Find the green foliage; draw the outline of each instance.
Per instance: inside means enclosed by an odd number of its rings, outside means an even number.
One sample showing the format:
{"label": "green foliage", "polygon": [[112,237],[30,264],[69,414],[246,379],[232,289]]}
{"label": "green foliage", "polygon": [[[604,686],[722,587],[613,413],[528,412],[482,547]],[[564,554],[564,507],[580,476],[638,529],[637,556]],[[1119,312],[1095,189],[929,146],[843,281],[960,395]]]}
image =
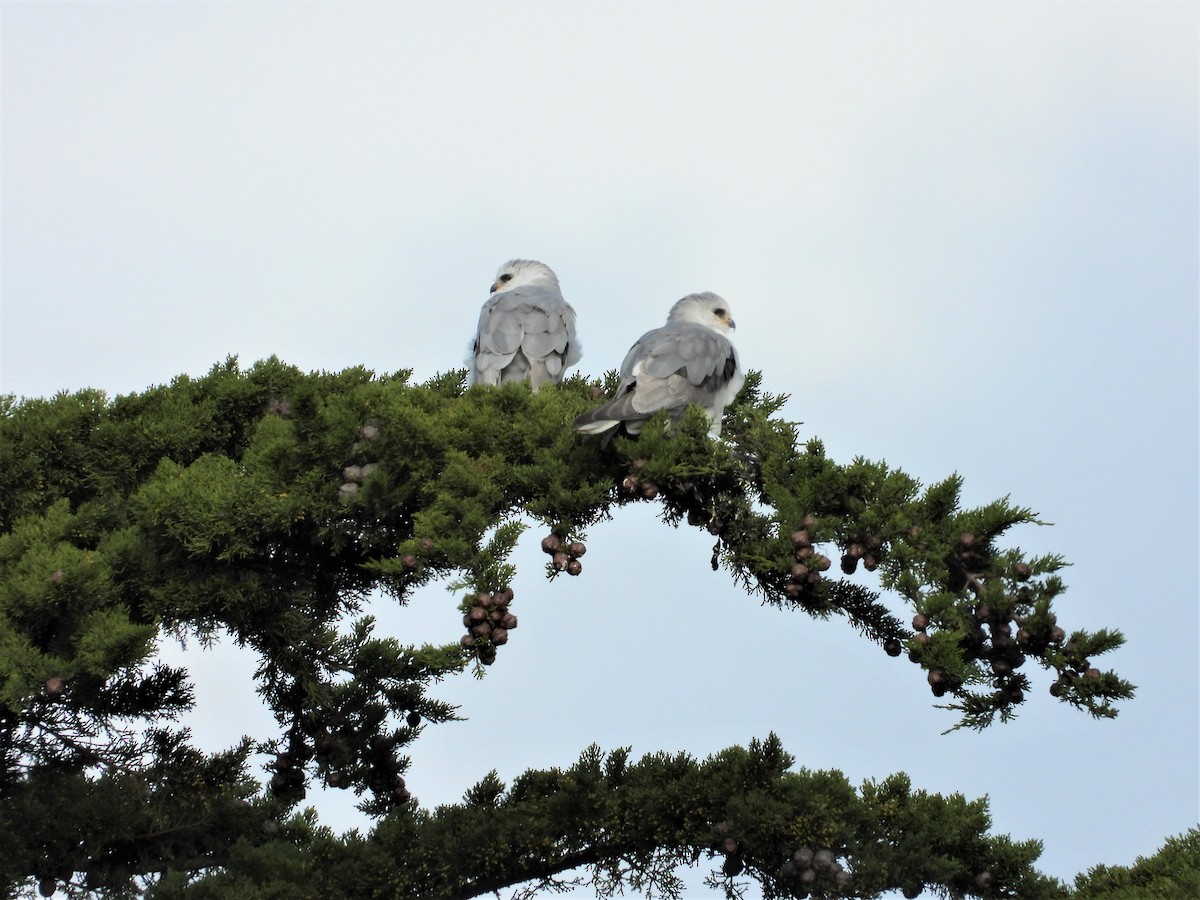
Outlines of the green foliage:
{"label": "green foliage", "polygon": [[[495,660],[496,642],[414,646],[376,635],[362,602],[380,589],[399,604],[434,579],[450,578],[464,614],[493,597],[483,614],[503,618],[516,572],[507,559],[529,517],[566,543],[628,503],[655,502],[669,525],[705,528],[717,541],[713,559],[767,603],[819,617],[843,616],[870,641],[921,666],[936,697],[948,696],[962,726],[981,728],[1012,716],[1033,683],[1019,668],[1033,662],[1055,674],[1051,692],[1089,714],[1111,717],[1133,686],[1092,663],[1123,642],[1118,631],[1062,631],[1052,605],[1064,589],[1059,556],[1029,558],[1000,542],[1015,525],[1037,523],[1033,512],[1003,501],[961,510],[958,476],[925,488],[900,470],[862,458],[838,465],[815,439],[800,447],[796,426],[774,417],[786,398],[765,394],[753,371],[727,417],[724,441],[713,442],[697,409],[671,427],[664,416],[605,448],[568,427],[594,401],[598,383],[576,376],[534,394],[522,384],[467,390],[462,371],[410,385],[408,371],[380,377],[362,369],[308,375],[271,358],[243,372],[232,359],[204,376],[109,400],[97,391],[0,404],[0,795],[4,802],[0,863],[4,884],[51,877],[117,894],[150,877],[161,895],[306,896],[316,891],[313,871],[328,872],[327,896],[407,893],[466,897],[481,886],[554,878],[571,865],[588,865],[598,888],[674,891],[674,866],[709,852],[718,820],[738,836],[721,882],[731,892],[734,868],[762,881],[768,897],[798,889],[780,871],[797,845],[829,849],[852,864],[855,897],[917,882],[986,895],[1049,890],[1030,868],[1037,849],[990,836],[982,804],[926,796],[893,779],[855,792],[832,774],[796,773],[773,739],[706,761],[660,755],[630,766],[624,754],[591,750],[569,772],[528,773],[508,788],[486,778],[457,808],[417,811],[404,782],[406,745],[454,710],[425,696],[430,682]],[[155,648],[164,633],[207,640],[226,633],[258,655],[257,688],[279,721],[279,734],[255,736],[228,754],[200,755],[173,721],[192,701],[185,673],[155,664]],[[289,814],[314,778],[355,791],[380,823],[370,835],[336,838]],[[254,752],[273,756],[265,791],[247,773]],[[848,577],[860,567],[878,573],[878,592]],[[478,830],[478,845],[463,845],[455,829]],[[447,636],[452,642],[458,613],[448,604]],[[34,817],[63,827],[25,827]]]}
{"label": "green foliage", "polygon": [[1070,896],[1079,900],[1156,900],[1160,898],[1187,898],[1200,897],[1200,828],[1193,828],[1183,835],[1169,838],[1161,849],[1151,858],[1139,857],[1132,866],[1097,866],[1075,879],[1074,891]]}
{"label": "green foliage", "polygon": [[[773,735],[698,761],[685,754],[651,754],[629,765],[626,750],[607,754],[592,746],[570,768],[526,772],[508,790],[492,773],[467,793],[464,804],[392,815],[364,839],[354,835],[339,844],[318,840],[301,851],[310,878],[305,895],[344,897],[344,871],[367,872],[379,895],[460,898],[480,896],[510,885],[562,886],[561,874],[582,869],[573,882],[591,885],[600,896],[613,896],[624,885],[678,897],[674,868],[703,859],[713,861],[713,884],[735,892],[755,880],[766,898],[798,897],[797,879],[787,868],[802,848],[829,853],[830,866],[816,862],[815,878],[823,891],[833,887],[835,868],[851,875],[835,896],[872,897],[888,889],[944,884],[958,895],[1017,896],[1031,900],[1061,896],[1061,886],[1031,870],[1040,847],[984,834],[988,825],[984,803],[912,791],[904,775],[855,790],[839,772],[790,771],[792,762]],[[163,899],[234,895],[262,864],[255,857],[234,858],[224,871],[187,886],[179,878],[161,884],[150,896]],[[1002,893],[978,888],[979,883],[1002,886]],[[729,860],[737,860],[737,875],[726,875]]]}

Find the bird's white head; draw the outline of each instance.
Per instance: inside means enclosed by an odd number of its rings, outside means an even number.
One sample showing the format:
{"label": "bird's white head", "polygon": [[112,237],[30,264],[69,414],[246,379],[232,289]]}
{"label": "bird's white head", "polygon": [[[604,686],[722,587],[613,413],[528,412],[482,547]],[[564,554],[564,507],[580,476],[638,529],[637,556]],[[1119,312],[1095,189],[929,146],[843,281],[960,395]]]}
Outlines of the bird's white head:
{"label": "bird's white head", "polygon": [[503,291],[526,285],[535,285],[559,290],[559,282],[554,272],[546,265],[538,261],[519,259],[514,259],[503,264],[497,272],[496,279],[489,290],[493,293]]}
{"label": "bird's white head", "polygon": [[709,292],[702,292],[688,295],[675,303],[668,314],[668,322],[692,323],[705,326],[722,333],[727,333],[736,327],[727,302],[715,293]]}

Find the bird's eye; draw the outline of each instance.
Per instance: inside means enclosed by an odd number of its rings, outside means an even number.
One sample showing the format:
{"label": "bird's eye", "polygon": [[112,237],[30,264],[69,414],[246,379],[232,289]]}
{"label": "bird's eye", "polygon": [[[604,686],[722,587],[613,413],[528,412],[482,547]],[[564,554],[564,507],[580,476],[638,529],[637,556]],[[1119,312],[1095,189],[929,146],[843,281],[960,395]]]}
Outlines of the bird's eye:
{"label": "bird's eye", "polygon": [[714,315],[719,318],[725,318],[727,315],[727,310],[723,308],[718,308],[714,310]]}
{"label": "bird's eye", "polygon": [[499,281],[503,283],[509,282],[514,276],[510,273],[504,273],[499,277]]}

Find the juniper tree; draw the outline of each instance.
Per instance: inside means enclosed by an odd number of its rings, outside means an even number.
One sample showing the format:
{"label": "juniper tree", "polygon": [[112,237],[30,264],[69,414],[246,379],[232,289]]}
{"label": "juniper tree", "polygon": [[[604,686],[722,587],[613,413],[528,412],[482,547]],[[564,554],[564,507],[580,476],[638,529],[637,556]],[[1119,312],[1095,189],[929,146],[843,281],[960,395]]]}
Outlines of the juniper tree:
{"label": "juniper tree", "polygon": [[[0,880],[5,886],[159,897],[471,897],[508,887],[553,888],[564,872],[583,868],[601,894],[628,887],[673,894],[677,865],[711,857],[713,886],[730,894],[752,879],[765,897],[873,897],[892,888],[914,897],[925,886],[956,896],[1047,898],[1065,890],[1033,868],[1040,846],[990,833],[985,801],[926,794],[898,775],[854,787],[840,773],[799,770],[774,735],[702,760],[662,753],[631,761],[626,750],[589,747],[568,770],[529,771],[507,786],[488,773],[456,806],[422,810],[405,784],[406,745],[456,711],[426,694],[431,682],[503,661],[521,602],[510,554],[527,520],[541,523],[550,579],[581,573],[588,528],[626,504],[653,503],[668,526],[707,529],[714,541],[712,567],[724,566],[746,591],[780,608],[820,618],[839,617],[890,656],[906,656],[962,727],[980,729],[1011,718],[1035,688],[1096,717],[1112,717],[1133,686],[1095,662],[1123,642],[1117,630],[1084,631],[1056,618],[1062,557],[1026,555],[1002,539],[1036,514],[1005,500],[962,509],[958,476],[925,487],[899,469],[861,457],[840,465],[777,415],[786,397],[767,394],[753,371],[727,417],[724,440],[715,443],[699,410],[670,427],[664,416],[604,448],[568,427],[614,380],[574,378],[534,394],[524,385],[465,389],[462,371],[414,385],[407,371],[381,377],[361,369],[307,375],[272,358],[242,372],[232,359],[207,374],[110,400],[97,390],[4,404],[0,448]],[[247,736],[227,752],[203,754],[174,720],[194,702],[186,671],[158,661],[155,644],[166,633],[208,640],[226,634],[258,656],[257,689],[279,723],[276,734]],[[449,578],[459,607],[447,610],[447,643],[435,647],[377,633],[363,603],[380,590],[401,605],[421,586]],[[297,809],[316,780],[356,792],[375,823],[369,834],[334,835]],[[861,567],[878,574],[879,592],[842,577]],[[263,752],[272,759],[265,773],[250,765]]]}

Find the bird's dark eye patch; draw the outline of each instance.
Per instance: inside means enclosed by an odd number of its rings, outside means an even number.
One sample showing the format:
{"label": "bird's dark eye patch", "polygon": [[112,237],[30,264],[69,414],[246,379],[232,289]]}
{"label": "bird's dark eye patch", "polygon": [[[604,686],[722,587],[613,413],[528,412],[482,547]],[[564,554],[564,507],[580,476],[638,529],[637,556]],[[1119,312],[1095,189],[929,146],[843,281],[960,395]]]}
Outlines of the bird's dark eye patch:
{"label": "bird's dark eye patch", "polygon": [[500,282],[506,283],[512,279],[513,275],[510,273],[503,273],[499,278]]}
{"label": "bird's dark eye patch", "polygon": [[714,314],[719,318],[724,318],[727,314],[727,310],[723,308],[718,308],[714,310]]}

